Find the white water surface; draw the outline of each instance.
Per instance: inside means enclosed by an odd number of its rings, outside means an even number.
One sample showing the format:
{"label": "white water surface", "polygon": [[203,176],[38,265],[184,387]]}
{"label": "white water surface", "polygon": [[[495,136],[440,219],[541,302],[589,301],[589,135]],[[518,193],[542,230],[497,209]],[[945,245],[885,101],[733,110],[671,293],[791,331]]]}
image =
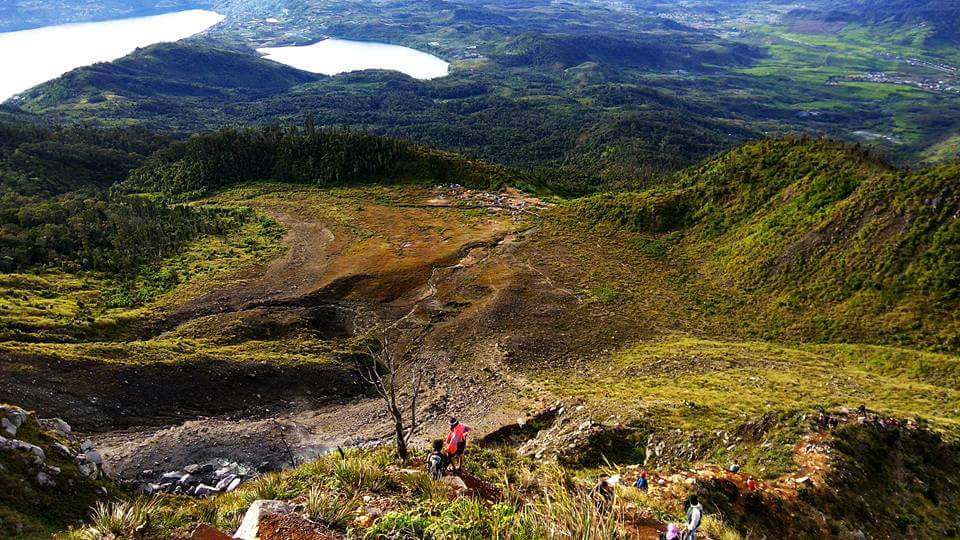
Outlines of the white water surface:
{"label": "white water surface", "polygon": [[433,55],[406,47],[380,43],[355,41],[330,38],[311,45],[267,48],[258,49],[266,58],[301,70],[328,75],[334,75],[347,72],[372,69],[380,69],[397,71],[418,79],[433,79],[448,75],[449,63]]}
{"label": "white water surface", "polygon": [[37,85],[56,78],[75,68],[118,59],[132,52],[137,48],[163,42],[173,42],[199,33],[222,21],[225,17],[215,12],[203,10],[190,10],[159,15],[88,23],[66,24],[0,34],[0,102]]}

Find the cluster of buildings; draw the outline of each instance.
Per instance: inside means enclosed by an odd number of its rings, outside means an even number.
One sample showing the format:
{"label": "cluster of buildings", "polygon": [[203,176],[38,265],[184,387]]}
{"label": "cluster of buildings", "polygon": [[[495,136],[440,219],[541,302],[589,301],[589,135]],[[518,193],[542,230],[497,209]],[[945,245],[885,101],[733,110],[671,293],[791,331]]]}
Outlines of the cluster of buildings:
{"label": "cluster of buildings", "polygon": [[531,196],[513,188],[506,188],[497,192],[481,191],[468,189],[458,184],[435,186],[436,197],[434,200],[438,202],[445,202],[454,206],[481,207],[497,213],[504,212],[514,214],[549,208],[550,204],[536,197]]}

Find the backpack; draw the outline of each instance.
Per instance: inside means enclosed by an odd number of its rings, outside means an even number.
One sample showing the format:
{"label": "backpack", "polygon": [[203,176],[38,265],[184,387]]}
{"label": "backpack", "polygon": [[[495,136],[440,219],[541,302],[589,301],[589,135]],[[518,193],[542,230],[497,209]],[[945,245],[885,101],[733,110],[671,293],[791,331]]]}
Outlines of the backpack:
{"label": "backpack", "polygon": [[436,453],[428,455],[427,462],[427,467],[430,475],[434,480],[438,480],[445,474],[447,467],[447,461],[443,455]]}

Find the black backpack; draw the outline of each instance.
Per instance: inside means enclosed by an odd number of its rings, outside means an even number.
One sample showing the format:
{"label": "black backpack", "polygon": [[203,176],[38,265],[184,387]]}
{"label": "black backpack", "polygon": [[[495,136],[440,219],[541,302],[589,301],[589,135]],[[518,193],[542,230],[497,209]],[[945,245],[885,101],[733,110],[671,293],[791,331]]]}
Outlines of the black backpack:
{"label": "black backpack", "polygon": [[429,473],[434,480],[438,480],[445,474],[448,464],[447,458],[440,454],[435,453],[429,455],[427,459],[427,467]]}

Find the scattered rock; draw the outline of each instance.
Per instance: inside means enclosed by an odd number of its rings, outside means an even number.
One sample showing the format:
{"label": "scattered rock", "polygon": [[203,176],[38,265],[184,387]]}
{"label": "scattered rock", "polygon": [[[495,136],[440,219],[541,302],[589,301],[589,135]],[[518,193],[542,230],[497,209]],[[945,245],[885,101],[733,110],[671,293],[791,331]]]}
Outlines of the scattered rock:
{"label": "scattered rock", "polygon": [[259,536],[260,523],[265,517],[272,516],[283,516],[291,513],[295,510],[290,504],[276,500],[256,500],[248,509],[242,521],[240,526],[232,537],[239,540],[256,540]]}

